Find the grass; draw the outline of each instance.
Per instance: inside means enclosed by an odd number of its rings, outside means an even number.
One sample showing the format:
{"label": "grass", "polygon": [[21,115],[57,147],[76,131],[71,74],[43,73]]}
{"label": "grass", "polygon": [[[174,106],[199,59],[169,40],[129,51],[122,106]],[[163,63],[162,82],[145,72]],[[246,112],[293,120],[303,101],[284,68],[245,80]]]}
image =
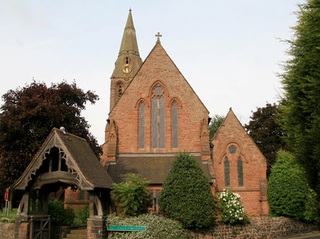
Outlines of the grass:
{"label": "grass", "polygon": [[[15,219],[17,212],[17,208],[13,208],[15,209],[11,209],[13,210],[9,212],[9,217],[8,218],[11,219]],[[5,213],[4,210],[5,212],[4,208],[2,213],[0,210],[0,220],[2,218],[6,218],[8,217],[5,217]]]}

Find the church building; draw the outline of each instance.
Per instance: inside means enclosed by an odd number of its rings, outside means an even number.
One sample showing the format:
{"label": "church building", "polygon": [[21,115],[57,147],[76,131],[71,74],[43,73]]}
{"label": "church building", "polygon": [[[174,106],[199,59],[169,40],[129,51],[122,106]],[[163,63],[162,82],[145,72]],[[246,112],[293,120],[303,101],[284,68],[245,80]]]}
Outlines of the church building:
{"label": "church building", "polygon": [[102,146],[103,154],[100,161],[115,183],[121,182],[122,176],[127,173],[136,173],[151,181],[150,187],[154,202],[154,209],[157,205],[160,191],[176,155],[180,152],[188,152],[197,160],[212,187],[213,193],[221,191],[225,188],[229,188],[241,195],[247,214],[258,216],[269,214],[266,198],[266,160],[253,141],[245,131],[231,109],[214,138],[210,140],[208,127],[210,120],[209,111],[162,46],[159,32],[156,36],[157,40],[155,45],[145,60],[141,60],[131,11],[130,9],[123,36],[119,53],[111,79],[110,86],[110,110],[105,131],[105,142]]}

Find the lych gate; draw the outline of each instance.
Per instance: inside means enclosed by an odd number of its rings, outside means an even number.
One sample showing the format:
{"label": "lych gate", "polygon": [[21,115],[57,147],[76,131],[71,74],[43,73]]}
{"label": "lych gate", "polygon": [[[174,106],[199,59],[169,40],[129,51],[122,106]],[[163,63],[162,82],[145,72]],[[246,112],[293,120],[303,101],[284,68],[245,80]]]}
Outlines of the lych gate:
{"label": "lych gate", "polygon": [[76,136],[54,128],[46,140],[25,171],[12,187],[15,190],[23,190],[24,194],[22,198],[19,206],[15,224],[15,239],[45,239],[50,238],[50,220],[48,214],[48,204],[51,199],[56,198],[61,191],[69,186],[75,187],[81,190],[85,190],[89,192],[89,210],[90,214],[87,223],[87,238],[106,238],[107,234],[104,220],[109,208],[110,196],[110,189],[113,182],[108,173],[104,170],[99,161],[85,140]]}

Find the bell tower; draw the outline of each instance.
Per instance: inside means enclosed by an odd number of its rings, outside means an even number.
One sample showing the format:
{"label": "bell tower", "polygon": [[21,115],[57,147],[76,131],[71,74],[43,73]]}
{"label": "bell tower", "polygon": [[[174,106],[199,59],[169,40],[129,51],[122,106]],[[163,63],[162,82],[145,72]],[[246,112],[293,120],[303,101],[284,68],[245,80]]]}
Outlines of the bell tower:
{"label": "bell tower", "polygon": [[111,77],[110,96],[110,112],[120,98],[128,85],[139,69],[142,64],[142,61],[140,57],[138,47],[135,30],[132,17],[131,9],[130,9],[123,36],[119,52],[118,57],[115,63],[115,68]]}

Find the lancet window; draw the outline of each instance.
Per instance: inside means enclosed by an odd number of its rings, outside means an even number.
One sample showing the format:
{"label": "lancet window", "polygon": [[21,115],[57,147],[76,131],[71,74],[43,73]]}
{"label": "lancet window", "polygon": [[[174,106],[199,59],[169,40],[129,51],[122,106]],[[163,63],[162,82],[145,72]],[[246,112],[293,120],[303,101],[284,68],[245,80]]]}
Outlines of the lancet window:
{"label": "lancet window", "polygon": [[141,102],[139,106],[139,148],[145,148],[145,107],[143,102]]}
{"label": "lancet window", "polygon": [[152,100],[152,148],[165,148],[165,103],[164,92],[163,88],[159,85],[157,85],[154,89],[152,93],[153,93]]}
{"label": "lancet window", "polygon": [[238,180],[238,187],[243,187],[244,185],[243,169],[243,162],[241,158],[242,157],[239,157],[237,162],[237,166]]}
{"label": "lancet window", "polygon": [[230,179],[230,163],[228,157],[225,157],[224,164],[224,175],[225,183],[225,187],[230,187],[231,184]]}
{"label": "lancet window", "polygon": [[178,148],[178,106],[176,102],[174,101],[172,105],[172,148]]}

